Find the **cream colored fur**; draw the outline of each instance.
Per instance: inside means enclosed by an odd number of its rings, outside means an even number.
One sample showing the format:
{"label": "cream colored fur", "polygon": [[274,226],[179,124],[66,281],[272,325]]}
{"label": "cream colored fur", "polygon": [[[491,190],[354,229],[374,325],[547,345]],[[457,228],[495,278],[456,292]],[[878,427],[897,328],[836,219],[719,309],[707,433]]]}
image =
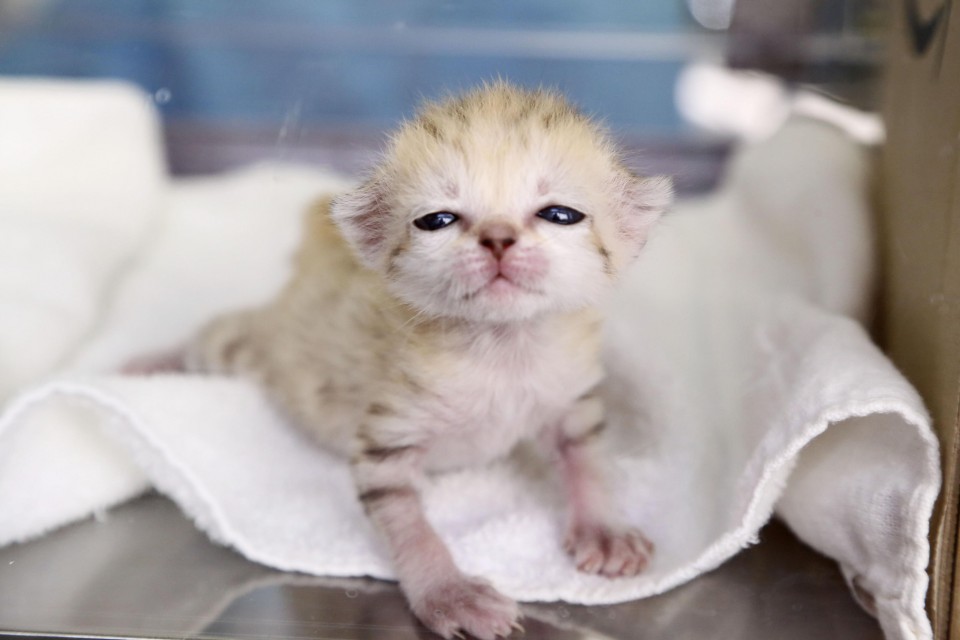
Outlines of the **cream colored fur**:
{"label": "cream colored fur", "polygon": [[[381,163],[358,189],[318,203],[309,216],[294,278],[271,305],[215,319],[186,350],[187,368],[256,378],[295,423],[352,460],[358,495],[392,552],[402,586],[418,618],[445,638],[465,631],[482,639],[508,634],[517,617],[517,606],[477,578],[462,575],[423,515],[416,492],[425,472],[483,463],[507,454],[522,440],[537,440],[558,462],[572,509],[566,546],[580,569],[615,576],[641,571],[652,548],[639,533],[623,527],[607,500],[599,438],[605,422],[597,388],[604,376],[598,358],[600,316],[595,308],[643,245],[650,227],[670,200],[669,181],[634,177],[623,165],[607,134],[556,94],[497,83],[426,107],[392,137]],[[571,207],[587,215],[579,224],[559,225],[535,215],[551,204]],[[438,210],[459,215],[455,224],[433,231],[420,230],[413,221]]]}

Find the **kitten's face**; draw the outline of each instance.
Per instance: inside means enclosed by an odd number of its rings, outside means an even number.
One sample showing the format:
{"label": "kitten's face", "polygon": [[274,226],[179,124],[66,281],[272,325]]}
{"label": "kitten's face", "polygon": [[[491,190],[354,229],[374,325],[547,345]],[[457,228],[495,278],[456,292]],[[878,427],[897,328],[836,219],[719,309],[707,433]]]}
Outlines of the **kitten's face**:
{"label": "kitten's face", "polygon": [[427,108],[418,119],[402,128],[395,137],[384,164],[373,179],[335,204],[334,216],[363,261],[381,272],[393,294],[429,314],[486,322],[508,322],[529,318],[546,312],[575,309],[596,303],[618,272],[642,247],[647,231],[669,198],[669,183],[637,179],[622,168],[603,134],[553,94],[525,92],[500,84],[463,98]]}

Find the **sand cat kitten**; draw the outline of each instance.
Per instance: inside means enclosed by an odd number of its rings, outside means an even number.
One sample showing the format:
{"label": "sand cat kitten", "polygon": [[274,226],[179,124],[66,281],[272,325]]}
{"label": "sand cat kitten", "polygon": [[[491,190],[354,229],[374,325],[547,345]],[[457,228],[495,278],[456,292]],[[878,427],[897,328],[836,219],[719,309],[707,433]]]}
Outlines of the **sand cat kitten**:
{"label": "sand cat kitten", "polygon": [[415,613],[426,626],[446,638],[465,632],[482,639],[509,634],[518,614],[517,606],[482,580],[462,574],[423,514],[416,488],[426,472],[485,463],[509,453],[520,440],[535,439],[557,460],[570,506],[565,545],[580,570],[611,576],[633,575],[645,568],[652,546],[639,532],[623,525],[608,500],[598,439],[604,428],[604,408],[596,390],[604,375],[598,358],[600,318],[596,308],[619,272],[642,248],[650,228],[670,199],[669,180],[636,178],[623,165],[606,133],[554,92],[524,90],[498,83],[425,107],[394,134],[378,167],[359,188],[318,204],[310,214],[293,279],[272,305],[215,319],[186,350],[186,365],[191,370],[244,375],[257,379],[292,420],[350,459],[359,498],[390,549],[402,589]]}

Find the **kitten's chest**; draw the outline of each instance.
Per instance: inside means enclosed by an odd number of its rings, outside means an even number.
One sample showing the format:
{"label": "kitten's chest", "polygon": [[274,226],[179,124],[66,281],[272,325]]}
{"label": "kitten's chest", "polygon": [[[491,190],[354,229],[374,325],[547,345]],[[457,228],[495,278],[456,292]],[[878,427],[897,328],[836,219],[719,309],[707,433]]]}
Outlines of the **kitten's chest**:
{"label": "kitten's chest", "polygon": [[436,409],[434,413],[436,436],[428,458],[433,468],[448,468],[470,464],[480,464],[505,455],[522,439],[533,437],[543,428],[557,422],[580,395],[596,383],[601,374],[592,345],[572,344],[562,336],[549,339],[537,336],[516,336],[487,344],[477,343],[451,364],[437,384]]}

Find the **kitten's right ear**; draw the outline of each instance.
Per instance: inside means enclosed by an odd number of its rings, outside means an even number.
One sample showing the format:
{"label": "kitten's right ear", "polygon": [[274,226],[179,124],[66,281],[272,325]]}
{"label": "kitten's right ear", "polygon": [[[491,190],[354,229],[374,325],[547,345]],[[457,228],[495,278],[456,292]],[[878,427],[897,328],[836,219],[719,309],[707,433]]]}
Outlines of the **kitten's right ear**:
{"label": "kitten's right ear", "polygon": [[376,268],[381,261],[387,238],[390,212],[381,178],[374,176],[352,190],[335,197],[331,207],[331,217],[355,253],[366,266]]}
{"label": "kitten's right ear", "polygon": [[623,203],[618,225],[622,236],[630,244],[634,258],[646,243],[651,229],[673,200],[673,191],[672,180],[666,176],[648,177],[641,177],[628,172],[621,196]]}

